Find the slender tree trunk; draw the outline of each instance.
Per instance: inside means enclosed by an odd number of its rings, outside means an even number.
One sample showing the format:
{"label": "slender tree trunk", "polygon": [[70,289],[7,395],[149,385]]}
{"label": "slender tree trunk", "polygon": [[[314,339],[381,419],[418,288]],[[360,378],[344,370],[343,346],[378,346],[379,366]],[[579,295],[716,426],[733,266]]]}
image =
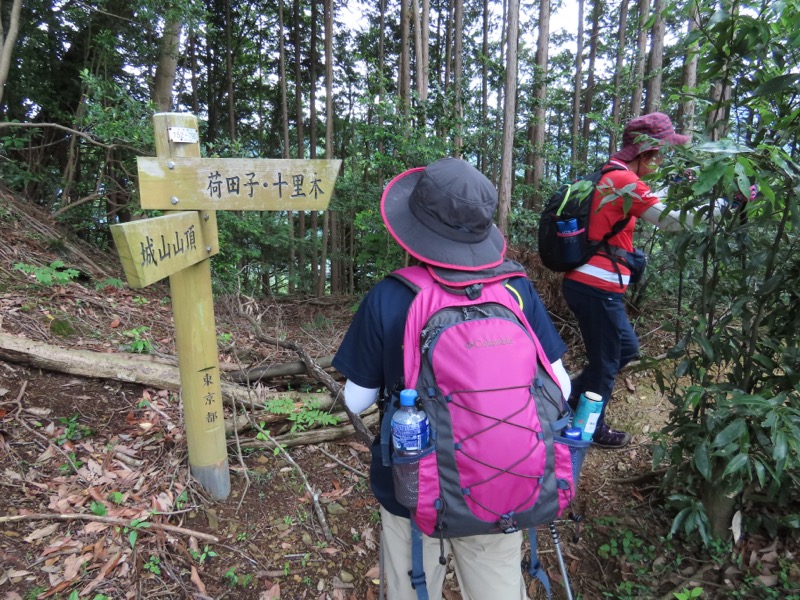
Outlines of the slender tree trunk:
{"label": "slender tree trunk", "polygon": [[661,102],[661,94],[662,72],[665,25],[663,15],[663,0],[654,0],[653,7],[655,16],[651,32],[651,43],[648,64],[648,76],[646,84],[646,94],[645,113],[658,112]]}
{"label": "slender tree trunk", "polygon": [[[695,43],[690,46],[684,59],[682,82],[684,100],[680,103],[677,118],[677,127],[679,132],[685,135],[690,135],[694,127],[694,121],[695,103],[693,91],[697,84],[698,54],[698,45]],[[692,2],[687,25],[687,34],[690,35],[696,29],[699,19],[699,5]]]}
{"label": "slender tree trunk", "polygon": [[550,23],[550,0],[540,0],[539,27],[539,34],[535,59],[536,67],[535,73],[537,78],[535,82],[534,93],[534,116],[532,145],[533,159],[532,163],[531,184],[534,191],[530,208],[534,209],[540,205],[542,192],[541,188],[544,176],[545,133],[547,128],[546,117],[546,110],[547,104],[546,97],[548,70],[548,58]]}
{"label": "slender tree trunk", "polygon": [[[278,15],[279,29],[278,33],[279,55],[280,88],[281,102],[281,121],[283,146],[281,156],[285,159],[290,158],[289,116],[288,111],[286,65],[284,35],[283,0],[278,0]],[[295,289],[295,275],[294,271],[295,259],[295,246],[294,219],[292,211],[287,211],[287,217],[290,237],[289,246],[289,283],[288,290],[291,294]],[[305,262],[301,253],[300,263]]]}
{"label": "slender tree trunk", "polygon": [[508,230],[513,176],[515,170],[513,157],[514,135],[516,128],[517,64],[519,33],[519,0],[509,0],[509,6],[507,44],[506,81],[506,99],[504,109],[503,143],[502,154],[500,184],[498,192],[498,228],[506,235]]}
{"label": "slender tree trunk", "polygon": [[19,29],[19,24],[22,2],[22,0],[13,0],[9,20],[9,24],[7,33],[3,30],[1,16],[0,14],[0,106],[2,106],[3,92],[10,68],[12,52],[15,45]]}
{"label": "slender tree trunk", "polygon": [[445,37],[444,82],[443,87],[446,95],[451,88],[452,49],[453,28],[452,24],[454,20],[454,11],[453,0],[447,0],[447,17],[445,23]]}
{"label": "slender tree trunk", "polygon": [[176,76],[178,60],[178,53],[182,23],[177,19],[166,24],[162,38],[160,51],[154,79],[154,86],[152,100],[158,112],[172,112],[172,94]]}
{"label": "slender tree trunk", "polygon": [[577,45],[575,59],[575,68],[573,102],[572,129],[571,166],[571,175],[576,176],[579,167],[581,142],[579,138],[580,131],[581,111],[582,72],[583,54],[584,18],[584,0],[578,0],[578,20]]}
{"label": "slender tree trunk", "polygon": [[609,148],[608,155],[612,154],[616,151],[617,141],[617,133],[621,120],[621,89],[622,73],[624,68],[627,22],[629,0],[623,0],[620,4],[619,26],[617,38],[616,60],[615,65],[613,84],[612,113],[611,118],[613,126],[612,126],[609,137]]}
{"label": "slender tree trunk", "polygon": [[[489,87],[488,76],[489,50],[489,0],[483,0],[482,25],[482,53],[483,59],[481,62],[481,120],[480,127],[485,129],[488,119],[488,91]],[[480,171],[486,171],[487,155],[488,148],[484,146],[478,150],[478,161],[477,165]]]}
{"label": "slender tree trunk", "polygon": [[198,91],[199,86],[198,81],[197,56],[197,38],[194,29],[189,32],[188,39],[188,61],[190,70],[191,86],[191,99],[192,113],[198,115],[200,105]]}
{"label": "slender tree trunk", "polygon": [[[295,0],[293,5],[295,60],[294,66],[295,82],[295,109],[297,148],[297,158],[305,159],[304,122],[302,72],[302,62],[303,58],[302,45],[302,15],[300,0]],[[295,274],[297,237],[304,244],[306,232],[305,214],[289,211],[290,251],[290,262],[289,266],[291,291],[293,291],[297,278]],[[310,259],[311,267],[311,282],[316,279],[316,254],[312,247]]]}
{"label": "slender tree trunk", "polygon": [[[379,37],[378,60],[379,84],[379,96],[381,101],[385,100],[385,96],[384,82],[386,66],[385,59],[385,44],[386,4],[386,0],[379,0],[379,7],[380,13],[379,22],[380,30]],[[376,174],[378,185],[382,188],[384,177],[383,170],[381,166]],[[379,131],[383,126],[383,110],[378,110],[378,125]],[[383,139],[380,139],[377,144],[378,150],[382,155],[385,151]]]}
{"label": "slender tree trunk", "polygon": [[425,104],[428,96],[430,72],[430,0],[422,0],[421,29],[421,54],[418,65],[418,76],[422,78],[420,98],[420,102]]}
{"label": "slender tree trunk", "polygon": [[[326,123],[325,148],[326,152],[325,157],[329,160],[334,159],[334,118],[333,87],[333,0],[324,0],[325,47]],[[321,275],[317,292],[317,296],[323,296],[325,292],[325,271],[327,242],[326,235],[330,228],[331,252],[332,266],[334,257],[339,255],[336,231],[336,219],[331,207],[324,212],[323,223],[323,238],[321,258]],[[331,291],[341,292],[341,282],[338,278],[331,281]],[[338,273],[340,269],[332,267],[331,273]]]}
{"label": "slender tree trunk", "polygon": [[455,103],[454,108],[455,130],[455,134],[453,142],[453,153],[455,157],[460,157],[462,152],[463,142],[463,110],[462,99],[463,91],[462,87],[463,67],[463,0],[454,0],[454,93]]}
{"label": "slender tree trunk", "polygon": [[710,98],[711,108],[708,112],[706,126],[708,136],[713,141],[717,141],[723,138],[727,133],[730,107],[729,103],[731,96],[731,88],[730,84],[727,80],[712,82],[710,93]]}
{"label": "slender tree trunk", "polygon": [[398,91],[400,102],[400,107],[402,114],[407,116],[410,108],[410,58],[409,35],[409,15],[408,6],[409,0],[400,0],[401,5],[400,16],[400,34],[401,38],[400,43],[400,61],[398,73]]}
{"label": "slender tree trunk", "polygon": [[[505,82],[498,78],[497,99],[497,107],[495,123],[495,131],[492,137],[493,141],[493,146],[491,168],[486,174],[495,185],[499,185],[500,175],[500,163],[495,157],[500,156],[501,151],[503,120],[503,114],[499,107],[504,105],[504,90]],[[499,48],[498,64],[502,64],[505,60],[506,34],[506,28],[502,27]],[[508,0],[502,0],[502,17],[501,22],[506,24],[507,18]]]}
{"label": "slender tree trunk", "polygon": [[[316,159],[318,142],[317,129],[317,115],[316,98],[318,51],[318,21],[319,17],[318,0],[311,0],[311,19],[309,57],[309,113],[310,117],[309,124],[309,158]],[[324,288],[326,265],[324,257],[317,262],[318,255],[325,256],[325,232],[322,233],[321,247],[317,244],[319,237],[319,228],[318,211],[310,211],[310,226],[307,234],[310,241],[310,250],[313,265],[319,264],[319,268],[312,268],[313,273],[311,285],[311,289],[317,291]],[[304,271],[304,264],[300,263],[299,267],[300,271]],[[305,222],[305,211],[299,216]]]}
{"label": "slender tree trunk", "polygon": [[592,121],[591,116],[595,85],[595,73],[597,50],[597,46],[599,38],[599,29],[601,16],[602,0],[594,0],[592,12],[592,24],[589,45],[589,56],[587,80],[587,84],[583,101],[583,120],[582,135],[583,143],[581,151],[581,162],[587,165],[589,143],[591,132],[591,125]]}
{"label": "slender tree trunk", "polygon": [[422,32],[421,13],[419,4],[419,0],[410,0],[411,4],[411,19],[413,26],[413,37],[414,45],[416,90],[418,99],[421,100],[423,96],[423,87],[424,83],[422,73]]}
{"label": "slender tree trunk", "polygon": [[649,16],[649,0],[638,0],[638,19],[637,30],[638,40],[633,79],[633,93],[631,98],[630,113],[631,118],[641,116],[643,87],[644,80],[645,62],[647,55],[647,30],[646,26]]}
{"label": "slender tree trunk", "polygon": [[225,5],[226,18],[225,23],[226,47],[226,61],[227,79],[228,101],[228,118],[229,134],[231,141],[236,141],[236,117],[235,104],[233,64],[232,31],[232,25],[231,4],[230,0],[226,0]]}

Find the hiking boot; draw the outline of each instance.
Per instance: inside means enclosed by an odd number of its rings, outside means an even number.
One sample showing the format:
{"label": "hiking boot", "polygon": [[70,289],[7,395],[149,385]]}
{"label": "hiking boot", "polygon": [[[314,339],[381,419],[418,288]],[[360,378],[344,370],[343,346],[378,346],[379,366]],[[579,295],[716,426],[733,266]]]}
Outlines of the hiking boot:
{"label": "hiking boot", "polygon": [[622,448],[629,444],[631,440],[631,436],[629,433],[615,430],[611,428],[604,422],[598,425],[593,437],[593,444],[601,448],[614,449]]}

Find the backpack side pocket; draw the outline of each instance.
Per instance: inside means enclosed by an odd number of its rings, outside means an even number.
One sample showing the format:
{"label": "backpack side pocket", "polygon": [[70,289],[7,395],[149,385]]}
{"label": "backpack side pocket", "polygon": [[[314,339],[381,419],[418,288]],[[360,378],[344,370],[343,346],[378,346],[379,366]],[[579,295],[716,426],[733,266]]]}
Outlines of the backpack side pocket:
{"label": "backpack side pocket", "polygon": [[401,456],[393,453],[392,460],[392,476],[394,484],[395,498],[400,504],[413,511],[417,509],[419,498],[420,465],[428,456],[432,455],[435,462],[435,446],[431,444],[418,454],[411,456]]}
{"label": "backpack side pocket", "polygon": [[588,449],[591,445],[592,441],[577,440],[559,436],[554,436],[554,446],[556,470],[556,476],[559,482],[564,481],[572,484],[565,488],[559,484],[559,503],[562,510],[574,499],[577,493],[580,472]]}

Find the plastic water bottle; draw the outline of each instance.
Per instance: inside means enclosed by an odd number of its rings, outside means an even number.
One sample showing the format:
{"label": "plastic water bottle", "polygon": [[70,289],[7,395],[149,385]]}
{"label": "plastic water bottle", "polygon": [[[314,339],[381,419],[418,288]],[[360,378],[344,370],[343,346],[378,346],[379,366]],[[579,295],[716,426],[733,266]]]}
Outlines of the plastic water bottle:
{"label": "plastic water bottle", "polygon": [[558,221],[557,224],[561,246],[562,254],[562,258],[564,262],[575,262],[579,261],[581,257],[580,253],[581,251],[578,236],[578,221],[574,218]]}
{"label": "plastic water bottle", "polygon": [[391,425],[392,442],[396,453],[401,456],[412,456],[418,454],[428,446],[430,433],[428,417],[424,411],[416,408],[417,391],[413,389],[405,389],[400,392],[400,407],[393,415]]}
{"label": "plastic water bottle", "polygon": [[582,429],[581,439],[585,441],[591,441],[603,408],[602,398],[599,394],[588,391],[581,394],[573,422],[573,426]]}

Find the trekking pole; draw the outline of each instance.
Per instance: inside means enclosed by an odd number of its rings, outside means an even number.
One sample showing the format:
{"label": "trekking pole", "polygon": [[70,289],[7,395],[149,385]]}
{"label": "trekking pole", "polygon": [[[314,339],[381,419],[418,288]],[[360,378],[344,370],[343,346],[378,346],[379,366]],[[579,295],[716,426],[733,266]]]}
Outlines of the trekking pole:
{"label": "trekking pole", "polygon": [[561,550],[559,536],[554,522],[550,522],[549,527],[552,535],[561,573],[563,578],[564,586],[568,600],[573,600],[573,599],[566,567]]}

